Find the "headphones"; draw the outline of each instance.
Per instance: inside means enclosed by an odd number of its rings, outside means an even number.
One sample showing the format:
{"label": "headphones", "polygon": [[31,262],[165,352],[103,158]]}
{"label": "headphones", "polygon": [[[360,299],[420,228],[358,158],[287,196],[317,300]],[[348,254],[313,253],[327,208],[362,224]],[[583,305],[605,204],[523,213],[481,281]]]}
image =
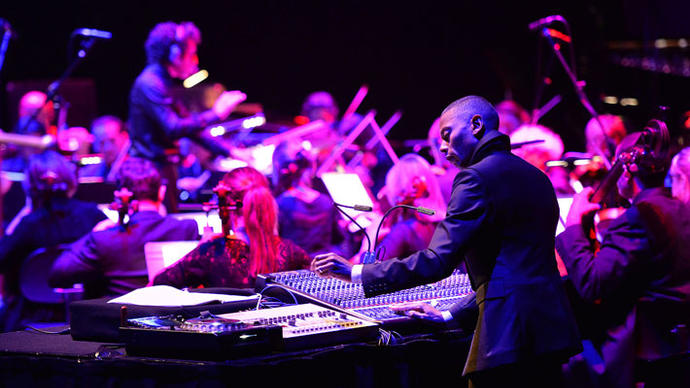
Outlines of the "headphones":
{"label": "headphones", "polygon": [[179,60],[183,52],[182,48],[184,45],[185,27],[181,24],[177,24],[175,31],[175,37],[173,42],[170,47],[168,59],[170,63],[174,63]]}

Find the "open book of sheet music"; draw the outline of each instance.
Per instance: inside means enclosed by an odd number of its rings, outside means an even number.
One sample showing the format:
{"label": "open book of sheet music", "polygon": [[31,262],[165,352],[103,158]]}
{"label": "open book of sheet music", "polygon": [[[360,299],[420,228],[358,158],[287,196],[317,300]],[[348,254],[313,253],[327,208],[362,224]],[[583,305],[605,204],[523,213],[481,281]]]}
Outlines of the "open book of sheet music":
{"label": "open book of sheet music", "polygon": [[208,303],[217,302],[221,303],[252,300],[258,300],[259,296],[258,294],[247,296],[207,293],[194,293],[177,289],[171,286],[159,285],[149,287],[139,288],[119,297],[108,301],[108,303],[133,304],[134,305],[176,307],[200,305]]}

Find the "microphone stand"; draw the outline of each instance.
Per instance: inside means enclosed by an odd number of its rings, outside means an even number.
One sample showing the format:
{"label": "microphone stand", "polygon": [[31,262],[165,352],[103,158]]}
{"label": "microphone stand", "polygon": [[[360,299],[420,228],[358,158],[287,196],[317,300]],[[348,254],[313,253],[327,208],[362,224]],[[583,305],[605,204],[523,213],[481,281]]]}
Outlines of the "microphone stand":
{"label": "microphone stand", "polygon": [[[25,124],[23,129],[26,129],[30,122],[34,121],[38,116],[46,104],[54,99],[61,85],[72,73],[76,68],[85,58],[96,42],[97,38],[93,37],[88,37],[81,42],[81,46],[77,52],[76,56],[65,70],[58,80],[55,81],[48,86],[46,93],[46,100],[42,107],[34,112],[29,120]],[[60,109],[59,104],[55,106],[56,111]],[[58,111],[54,117],[58,117]]]}
{"label": "microphone stand", "polygon": [[[585,81],[578,80],[573,68],[568,64],[560,50],[560,45],[554,41],[548,28],[545,27],[541,29],[541,35],[548,41],[550,46],[563,68],[574,87],[577,97],[582,105],[597,122],[606,142],[610,143],[611,141],[605,130],[598,114],[593,107],[584,91]],[[607,156],[600,150],[598,146],[597,146],[591,148],[595,149],[595,153],[602,158],[603,162],[607,169],[611,169],[611,163]],[[571,45],[571,56],[574,54]]]}

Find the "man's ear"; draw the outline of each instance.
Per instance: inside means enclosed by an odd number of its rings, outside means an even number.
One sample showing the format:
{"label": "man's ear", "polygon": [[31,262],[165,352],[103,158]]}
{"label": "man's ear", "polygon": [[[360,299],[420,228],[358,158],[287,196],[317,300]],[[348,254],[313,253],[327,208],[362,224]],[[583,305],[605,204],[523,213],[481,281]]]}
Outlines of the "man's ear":
{"label": "man's ear", "polygon": [[477,139],[481,138],[484,132],[485,127],[484,125],[483,118],[479,115],[474,115],[471,119],[472,133]]}

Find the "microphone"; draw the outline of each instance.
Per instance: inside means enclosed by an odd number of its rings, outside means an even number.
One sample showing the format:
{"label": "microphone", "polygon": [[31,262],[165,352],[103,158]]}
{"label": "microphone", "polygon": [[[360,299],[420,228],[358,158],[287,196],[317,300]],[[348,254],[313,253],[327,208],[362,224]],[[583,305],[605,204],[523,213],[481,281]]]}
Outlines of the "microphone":
{"label": "microphone", "polygon": [[560,15],[552,15],[537,20],[533,22],[528,25],[529,30],[533,31],[542,27],[543,26],[551,24],[556,21],[558,21],[565,24],[566,22],[564,17]]}
{"label": "microphone", "polygon": [[73,35],[78,35],[95,38],[102,39],[112,39],[112,33],[105,31],[95,29],[85,28],[79,28],[73,32]]}
{"label": "microphone", "polygon": [[343,211],[341,207],[353,209],[358,211],[367,212],[374,210],[371,206],[366,205],[362,205],[356,204],[351,206],[337,203],[333,201],[333,204],[339,212],[340,212],[353,222],[364,234],[367,240],[368,246],[367,251],[363,253],[362,258],[362,263],[373,263],[375,259],[375,256],[371,249],[371,242],[370,238],[363,227],[352,217],[344,211]]}
{"label": "microphone", "polygon": [[427,215],[434,215],[435,213],[435,211],[434,210],[422,207],[416,207],[416,209],[415,210],[420,213]]}
{"label": "microphone", "polygon": [[[375,238],[375,242],[378,242],[378,238],[381,227],[386,217],[394,210],[400,208],[407,208],[426,215],[434,215],[435,211],[434,210],[422,207],[417,207],[409,205],[402,204],[398,204],[390,208],[382,217],[377,228]],[[373,261],[365,262],[363,260],[363,264],[373,263],[374,259],[377,259],[378,253],[373,258],[369,258]]]}

